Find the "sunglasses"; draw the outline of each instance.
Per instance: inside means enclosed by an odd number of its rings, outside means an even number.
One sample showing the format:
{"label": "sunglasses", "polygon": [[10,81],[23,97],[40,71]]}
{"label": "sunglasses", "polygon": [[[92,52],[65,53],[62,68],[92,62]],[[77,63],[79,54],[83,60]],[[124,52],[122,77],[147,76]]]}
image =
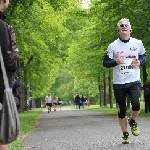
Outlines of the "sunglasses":
{"label": "sunglasses", "polygon": [[120,27],[126,27],[127,28],[131,26],[128,24],[121,24]]}

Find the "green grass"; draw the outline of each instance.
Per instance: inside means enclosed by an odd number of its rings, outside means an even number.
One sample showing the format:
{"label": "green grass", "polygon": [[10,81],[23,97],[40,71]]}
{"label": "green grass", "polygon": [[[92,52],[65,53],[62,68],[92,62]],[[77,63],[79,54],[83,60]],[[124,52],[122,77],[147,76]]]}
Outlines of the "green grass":
{"label": "green grass", "polygon": [[25,135],[34,129],[37,118],[39,117],[43,110],[43,108],[37,108],[35,109],[34,109],[30,111],[26,111],[23,113],[19,114],[20,122],[20,134],[18,138],[16,139],[18,140],[16,140],[10,144],[9,145],[9,150],[23,150],[22,140]]}
{"label": "green grass", "polygon": [[[93,111],[96,111],[103,112],[111,114],[117,114],[117,109],[115,104],[114,103],[113,108],[111,108],[108,106],[110,105],[101,107],[98,105],[90,105],[88,108],[86,105],[85,110]],[[142,106],[139,116],[142,117],[150,117],[150,113],[145,113],[144,106]],[[127,110],[127,115],[131,114],[130,113],[130,110]],[[74,106],[66,106],[64,107],[74,108]]]}
{"label": "green grass", "polygon": [[[117,114],[117,109],[115,105],[114,104],[113,108],[108,107],[110,106],[101,107],[98,105],[92,105],[88,107],[85,107],[85,110],[96,111],[108,113],[113,114]],[[141,117],[150,117],[150,113],[145,113],[145,112],[144,108],[142,108],[139,115]],[[129,115],[130,114],[130,110],[127,110],[127,114]]]}

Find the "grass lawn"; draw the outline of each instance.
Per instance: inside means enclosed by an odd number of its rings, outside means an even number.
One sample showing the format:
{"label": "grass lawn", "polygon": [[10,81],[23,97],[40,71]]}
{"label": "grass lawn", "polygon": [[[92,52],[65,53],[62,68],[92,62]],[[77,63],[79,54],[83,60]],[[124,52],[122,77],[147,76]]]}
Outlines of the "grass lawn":
{"label": "grass lawn", "polygon": [[[113,114],[117,114],[117,112],[116,105],[113,106],[113,108],[111,108],[108,106],[110,105],[101,107],[98,105],[90,105],[88,108],[86,105],[85,110],[94,111],[96,111],[108,113]],[[144,107],[142,105],[141,111],[139,115],[141,117],[150,117],[150,113],[145,113]],[[74,106],[65,106],[67,107],[74,108]],[[127,114],[131,113],[130,112],[130,110],[127,110]]]}

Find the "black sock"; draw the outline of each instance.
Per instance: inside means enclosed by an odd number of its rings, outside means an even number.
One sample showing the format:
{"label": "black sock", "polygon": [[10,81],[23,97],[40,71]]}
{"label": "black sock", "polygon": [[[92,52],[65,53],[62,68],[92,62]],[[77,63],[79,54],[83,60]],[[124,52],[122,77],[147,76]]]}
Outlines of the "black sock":
{"label": "black sock", "polygon": [[130,123],[134,123],[135,121],[135,119],[134,121],[131,117]]}
{"label": "black sock", "polygon": [[125,135],[129,135],[129,133],[127,132],[123,132],[124,137]]}

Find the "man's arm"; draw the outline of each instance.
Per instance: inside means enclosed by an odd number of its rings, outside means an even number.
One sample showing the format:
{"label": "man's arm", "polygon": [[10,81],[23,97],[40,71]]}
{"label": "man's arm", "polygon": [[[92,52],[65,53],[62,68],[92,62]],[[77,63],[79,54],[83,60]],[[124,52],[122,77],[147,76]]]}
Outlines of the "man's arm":
{"label": "man's arm", "polygon": [[103,59],[103,67],[109,68],[114,67],[118,65],[116,61],[117,60],[114,60],[108,57],[110,56],[106,55],[108,54],[106,53]]}
{"label": "man's arm", "polygon": [[16,64],[13,58],[11,49],[9,48],[11,48],[9,35],[8,31],[7,24],[1,20],[0,21],[0,43],[3,56],[4,59],[4,63],[7,71],[16,71],[17,67],[16,69]]}
{"label": "man's arm", "polygon": [[140,66],[141,66],[145,63],[146,59],[146,53],[142,54],[144,55],[139,55]]}

